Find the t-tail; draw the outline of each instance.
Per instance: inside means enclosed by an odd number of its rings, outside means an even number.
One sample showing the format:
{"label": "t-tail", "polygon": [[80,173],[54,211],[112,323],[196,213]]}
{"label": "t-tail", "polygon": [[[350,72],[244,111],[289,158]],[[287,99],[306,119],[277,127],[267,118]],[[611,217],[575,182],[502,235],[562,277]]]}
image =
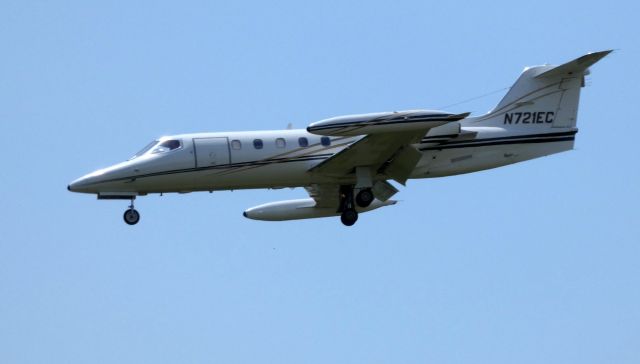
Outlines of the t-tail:
{"label": "t-tail", "polygon": [[569,62],[558,66],[545,65],[526,68],[498,105],[486,115],[468,119],[468,126],[479,127],[499,127],[515,133],[529,133],[533,132],[546,133],[568,131],[577,131],[576,126],[577,120],[580,90],[584,85],[584,77],[589,74],[588,68],[613,51],[607,50],[587,54]]}

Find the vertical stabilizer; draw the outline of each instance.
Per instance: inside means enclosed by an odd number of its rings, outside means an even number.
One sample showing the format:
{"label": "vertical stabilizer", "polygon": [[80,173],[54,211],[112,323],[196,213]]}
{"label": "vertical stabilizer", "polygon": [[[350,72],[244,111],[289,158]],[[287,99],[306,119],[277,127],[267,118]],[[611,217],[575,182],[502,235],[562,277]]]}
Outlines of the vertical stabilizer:
{"label": "vertical stabilizer", "polygon": [[584,84],[584,76],[588,74],[588,68],[610,53],[611,50],[590,53],[567,63],[557,66],[538,66],[526,68],[498,105],[486,115],[469,120],[471,126],[497,126],[509,129],[525,129],[529,130],[533,127],[541,131],[554,128],[576,128],[580,89]]}

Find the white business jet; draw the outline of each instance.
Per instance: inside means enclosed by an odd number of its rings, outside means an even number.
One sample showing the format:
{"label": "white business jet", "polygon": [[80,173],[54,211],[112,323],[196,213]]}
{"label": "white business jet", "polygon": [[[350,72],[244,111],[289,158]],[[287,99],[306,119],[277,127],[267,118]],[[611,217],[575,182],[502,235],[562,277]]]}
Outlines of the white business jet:
{"label": "white business jet", "polygon": [[559,66],[546,65],[526,68],[498,105],[486,115],[471,118],[468,113],[458,114],[432,110],[414,110],[342,116],[311,123],[306,129],[292,130],[204,133],[166,136],[153,141],[127,161],[93,172],[74,181],[67,187],[69,191],[96,194],[98,199],[122,199],[132,201],[124,214],[124,221],[131,226],[139,222],[140,215],[134,208],[135,197],[158,193],[296,187],[304,187],[311,198],[273,202],[253,207],[244,211],[244,216],[251,219],[273,221],[339,216],[344,225],[351,226],[356,222],[360,213],[395,204],[391,197],[398,191],[388,180],[393,180],[403,185],[410,179],[448,176],[490,169],[569,150],[574,146],[579,97],[588,68],[611,52],[607,50],[588,54]]}

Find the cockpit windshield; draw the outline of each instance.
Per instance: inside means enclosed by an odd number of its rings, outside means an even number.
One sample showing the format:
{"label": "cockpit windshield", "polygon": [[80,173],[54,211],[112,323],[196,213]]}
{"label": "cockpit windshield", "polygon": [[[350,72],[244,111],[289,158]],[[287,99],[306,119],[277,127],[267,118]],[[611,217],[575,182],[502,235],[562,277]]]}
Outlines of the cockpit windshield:
{"label": "cockpit windshield", "polygon": [[155,140],[148,144],[137,153],[132,156],[129,160],[135,159],[145,154],[154,154],[165,153],[182,147],[182,143],[179,139],[161,140]]}
{"label": "cockpit windshield", "polygon": [[153,141],[147,145],[142,149],[132,156],[129,160],[132,160],[144,154],[159,143],[159,141],[157,140],[155,140]]}
{"label": "cockpit windshield", "polygon": [[150,143],[137,153],[128,160],[131,160],[137,158],[145,154],[158,154],[168,152],[180,148],[182,145],[180,140],[174,139],[169,140],[163,140],[165,141],[155,140]]}
{"label": "cockpit windshield", "polygon": [[180,140],[165,140],[153,148],[151,151],[152,154],[164,153],[173,150],[177,149],[181,147],[181,143]]}

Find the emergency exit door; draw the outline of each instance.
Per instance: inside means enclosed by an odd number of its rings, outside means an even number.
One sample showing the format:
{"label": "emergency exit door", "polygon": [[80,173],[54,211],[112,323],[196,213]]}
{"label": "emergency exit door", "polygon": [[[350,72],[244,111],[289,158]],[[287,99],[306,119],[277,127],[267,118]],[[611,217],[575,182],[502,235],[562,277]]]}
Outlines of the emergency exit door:
{"label": "emergency exit door", "polygon": [[196,168],[216,166],[230,164],[230,160],[228,140],[226,137],[215,137],[211,138],[193,138],[195,153],[195,158]]}

